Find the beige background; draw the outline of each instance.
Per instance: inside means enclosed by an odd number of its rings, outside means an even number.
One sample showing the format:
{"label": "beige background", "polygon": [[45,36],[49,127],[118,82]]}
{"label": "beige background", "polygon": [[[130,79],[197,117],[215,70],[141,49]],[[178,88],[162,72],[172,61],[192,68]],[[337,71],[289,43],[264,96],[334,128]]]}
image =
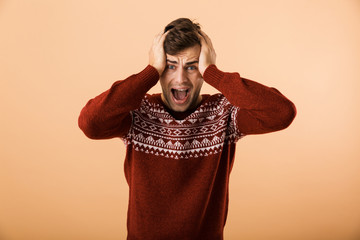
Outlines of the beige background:
{"label": "beige background", "polygon": [[[89,0],[1,0],[0,5],[0,142],[0,240],[104,240],[125,239],[128,189],[123,172],[124,146],[119,139],[94,141],[86,138],[77,126],[77,118],[81,109],[88,100],[110,87],[113,82],[140,71],[147,65],[148,51],[154,36],[169,22],[179,17],[188,17],[199,21],[212,40],[218,56],[217,66],[224,71],[237,71],[243,76],[277,88],[297,105],[298,114],[292,125],[284,131],[258,136],[248,136],[239,142],[234,167],[231,175],[229,216],[225,229],[225,239],[264,240],[360,240],[360,106],[360,0],[249,1],[242,0],[204,1],[145,1],[141,2],[114,0],[101,1]],[[208,86],[204,86],[203,92],[215,92]],[[158,85],[151,92],[161,91]]]}

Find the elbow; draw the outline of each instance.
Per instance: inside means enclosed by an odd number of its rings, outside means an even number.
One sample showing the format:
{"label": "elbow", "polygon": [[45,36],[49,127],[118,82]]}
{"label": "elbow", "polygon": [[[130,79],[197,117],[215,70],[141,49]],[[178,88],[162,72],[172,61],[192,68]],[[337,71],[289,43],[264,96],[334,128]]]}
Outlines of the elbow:
{"label": "elbow", "polygon": [[285,105],[284,103],[284,105],[279,112],[280,116],[279,119],[280,121],[277,126],[278,126],[276,130],[282,130],[290,126],[297,114],[297,110],[294,104],[294,103],[289,100],[288,99]]}
{"label": "elbow", "polygon": [[78,125],[79,127],[85,135],[86,136],[91,139],[99,139],[98,133],[99,132],[95,130],[97,129],[94,123],[92,123],[92,121],[86,117],[85,117],[83,113],[81,113],[78,119]]}

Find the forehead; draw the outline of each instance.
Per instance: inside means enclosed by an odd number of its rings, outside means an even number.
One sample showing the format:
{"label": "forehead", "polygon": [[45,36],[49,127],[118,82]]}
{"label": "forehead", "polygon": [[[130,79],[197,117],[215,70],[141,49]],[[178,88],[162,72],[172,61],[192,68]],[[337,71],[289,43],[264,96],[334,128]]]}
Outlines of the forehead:
{"label": "forehead", "polygon": [[187,48],[178,53],[174,55],[172,55],[166,54],[168,60],[175,60],[173,61],[182,60],[186,60],[184,61],[191,60],[198,60],[200,55],[201,48],[200,45],[195,45],[195,46]]}

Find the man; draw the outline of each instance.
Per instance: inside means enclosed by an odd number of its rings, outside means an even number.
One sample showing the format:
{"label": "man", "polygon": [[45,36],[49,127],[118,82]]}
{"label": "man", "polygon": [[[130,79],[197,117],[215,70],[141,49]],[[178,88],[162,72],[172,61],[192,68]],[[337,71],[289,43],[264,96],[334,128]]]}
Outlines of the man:
{"label": "man", "polygon": [[[79,119],[79,126],[88,137],[93,139],[122,138],[126,144],[125,175],[129,185],[128,228],[128,239],[223,239],[223,230],[227,215],[229,177],[234,158],[236,141],[245,135],[266,133],[280,130],[289,126],[296,114],[295,105],[278,91],[242,77],[237,73],[227,73],[219,70],[215,65],[216,55],[210,39],[201,29],[199,25],[188,19],[180,18],[167,25],[165,31],[156,36],[149,54],[149,64],[144,70],[125,79],[114,83],[111,88],[88,102],[81,112]],[[204,80],[222,93],[213,95],[199,95]],[[162,94],[148,95],[147,91],[156,84],[159,79],[162,89]]]}

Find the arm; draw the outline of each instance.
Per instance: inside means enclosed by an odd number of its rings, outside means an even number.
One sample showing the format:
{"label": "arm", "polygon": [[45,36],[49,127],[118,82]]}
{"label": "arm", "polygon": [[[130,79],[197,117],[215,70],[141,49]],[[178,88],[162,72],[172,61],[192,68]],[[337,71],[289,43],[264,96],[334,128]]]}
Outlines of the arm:
{"label": "arm", "polygon": [[127,78],[127,79],[115,82],[110,89],[104,92],[98,96],[88,101],[88,102],[82,110],[78,119],[78,124],[80,128],[86,136],[92,139],[106,139],[116,137],[124,137],[128,132],[131,126],[132,120],[130,112],[140,107],[141,102],[148,90],[156,84],[166,65],[166,56],[162,45],[166,35],[161,33],[155,37],[149,53],[149,65],[142,71]]}
{"label": "arm", "polygon": [[221,71],[214,65],[210,65],[206,70],[204,74],[204,80],[218,90],[229,100],[231,104],[239,108],[236,118],[236,124],[239,131],[244,134],[258,134],[271,132],[281,130],[289,126],[293,120],[296,114],[296,110],[295,105],[277,90],[278,89],[268,87],[254,81],[240,77],[239,73],[226,73]]}
{"label": "arm", "polygon": [[144,70],[137,74],[131,76],[124,80],[115,82],[110,89],[90,100],[81,111],[78,121],[79,126],[86,136],[92,139],[106,139],[116,137],[122,137],[126,135],[131,125],[132,118],[129,112],[139,107],[142,99],[150,88],[155,85],[158,80],[158,73],[155,68],[149,65]]}
{"label": "arm", "polygon": [[205,81],[218,90],[229,100],[231,104],[237,107],[236,122],[237,129],[243,134],[258,134],[271,132],[280,130],[289,126],[293,120],[296,114],[296,110],[295,105],[276,89],[268,87],[254,81],[240,77],[239,73],[226,73],[219,70],[215,65],[216,55],[210,39],[204,32],[201,32],[200,38],[201,40],[201,52],[199,60],[199,70]]}

